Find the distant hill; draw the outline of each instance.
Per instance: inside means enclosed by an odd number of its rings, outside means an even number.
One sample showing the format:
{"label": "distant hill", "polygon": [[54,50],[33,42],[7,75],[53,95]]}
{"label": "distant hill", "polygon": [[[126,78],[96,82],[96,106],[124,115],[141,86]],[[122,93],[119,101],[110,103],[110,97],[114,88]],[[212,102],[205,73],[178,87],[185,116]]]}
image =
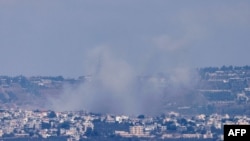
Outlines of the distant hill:
{"label": "distant hill", "polygon": [[[244,107],[249,106],[250,90],[250,66],[223,66],[221,67],[208,67],[196,69],[198,76],[198,83],[191,88],[183,86],[174,87],[172,86],[168,76],[164,75],[148,76],[142,76],[138,77],[138,81],[141,83],[152,80],[159,81],[158,85],[167,93],[176,93],[171,97],[166,97],[165,102],[165,110],[177,110],[184,113],[197,112],[218,112],[225,113],[229,112],[234,113],[243,113],[250,114],[250,111]],[[0,108],[9,107],[20,107],[34,109],[43,108],[47,108],[45,103],[52,97],[56,98],[58,96],[64,91],[64,86],[77,87],[92,80],[90,76],[82,76],[76,79],[66,79],[62,76],[38,76],[26,77],[21,75],[13,77],[5,76],[0,76]],[[185,95],[181,94],[185,93]]]}

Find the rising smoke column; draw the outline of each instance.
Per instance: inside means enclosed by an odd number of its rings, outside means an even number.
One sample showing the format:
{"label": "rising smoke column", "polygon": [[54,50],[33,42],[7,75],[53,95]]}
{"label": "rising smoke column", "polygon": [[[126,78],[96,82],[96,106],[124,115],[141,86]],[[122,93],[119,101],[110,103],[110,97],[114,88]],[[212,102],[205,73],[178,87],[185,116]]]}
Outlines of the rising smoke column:
{"label": "rising smoke column", "polygon": [[[70,86],[66,86],[64,91],[59,98],[51,100],[52,109],[61,111],[70,110],[86,110],[90,112],[121,114],[158,114],[164,112],[164,105],[166,101],[186,101],[184,96],[185,92],[180,89],[193,87],[195,80],[189,69],[175,68],[165,74],[157,74],[139,75],[137,68],[133,62],[128,61],[129,59],[121,57],[121,55],[116,53],[111,47],[105,46],[100,46],[88,51],[85,56],[85,67],[84,74],[92,76],[89,80],[85,82],[77,88],[71,88]],[[146,69],[142,74],[147,74]]]}

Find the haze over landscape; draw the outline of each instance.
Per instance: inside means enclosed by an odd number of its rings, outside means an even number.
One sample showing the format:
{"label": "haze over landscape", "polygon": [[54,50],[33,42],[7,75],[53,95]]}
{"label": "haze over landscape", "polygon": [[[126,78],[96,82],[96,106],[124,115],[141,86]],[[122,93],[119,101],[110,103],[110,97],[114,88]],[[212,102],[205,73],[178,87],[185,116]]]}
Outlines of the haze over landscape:
{"label": "haze over landscape", "polygon": [[85,55],[94,50],[101,50],[102,46],[106,46],[109,50],[102,50],[115,55],[111,56],[130,65],[136,73],[146,73],[164,71],[168,68],[175,67],[196,67],[211,66],[234,65],[245,65],[249,63],[249,46],[250,6],[250,2],[246,0],[234,1],[235,0],[219,1],[198,1],[194,0],[188,1],[167,1],[163,0],[155,1],[116,1],[112,0],[102,1],[73,1],[59,0],[51,1],[47,0],[39,1],[0,0],[0,16],[1,20],[0,25],[0,43],[1,49],[0,62],[1,66],[0,70],[1,74],[8,75],[61,75],[69,77],[76,77],[88,74],[88,57]]}
{"label": "haze over landscape", "polygon": [[[18,1],[0,0],[0,45],[1,49],[0,62],[0,74],[12,76],[20,75],[31,76],[56,76],[60,75],[70,78],[74,78],[91,75],[91,81],[76,88],[69,88],[65,85],[65,90],[59,98],[51,99],[52,107],[57,110],[78,110],[83,107],[92,111],[134,113],[147,112],[151,114],[159,110],[162,105],[160,101],[165,93],[170,95],[182,93],[178,99],[186,99],[185,92],[176,89],[183,88],[192,90],[197,78],[193,70],[202,67],[230,65],[248,65],[250,48],[250,2],[242,0],[238,1],[197,1],[193,0],[187,1],[134,1],[130,0],[120,1],[109,0],[105,1],[68,1],[64,0],[56,1],[45,0],[41,1],[32,1],[26,0]],[[158,88],[154,80],[138,85],[137,77],[149,75],[167,75],[172,87],[163,93],[162,89]]]}

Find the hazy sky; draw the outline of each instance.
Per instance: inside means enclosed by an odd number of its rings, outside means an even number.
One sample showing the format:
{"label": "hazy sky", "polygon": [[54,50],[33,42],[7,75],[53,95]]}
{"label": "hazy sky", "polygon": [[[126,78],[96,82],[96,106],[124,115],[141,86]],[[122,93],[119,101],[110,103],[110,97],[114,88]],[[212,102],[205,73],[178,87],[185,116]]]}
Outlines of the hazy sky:
{"label": "hazy sky", "polygon": [[[0,75],[25,75],[29,76],[34,75],[62,75],[68,77],[75,77],[88,74],[89,66],[96,63],[101,53],[112,54],[107,60],[119,60],[125,64],[127,64],[138,73],[142,73],[162,71],[171,67],[197,67],[231,65],[250,65],[250,0],[211,0],[207,1],[195,0],[159,0],[155,1],[143,0],[126,0],[122,1],[112,0],[73,0],[42,0],[38,1],[28,0],[0,0]],[[90,56],[97,51],[100,54]]]}

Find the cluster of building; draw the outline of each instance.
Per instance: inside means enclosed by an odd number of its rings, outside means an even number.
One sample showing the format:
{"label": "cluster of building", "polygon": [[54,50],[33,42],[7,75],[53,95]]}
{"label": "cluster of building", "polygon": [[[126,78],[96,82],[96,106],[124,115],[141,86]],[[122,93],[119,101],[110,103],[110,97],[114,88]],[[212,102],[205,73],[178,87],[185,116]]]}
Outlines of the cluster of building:
{"label": "cluster of building", "polygon": [[9,138],[41,138],[60,137],[64,137],[70,140],[79,140],[89,138],[103,137],[110,138],[140,138],[151,139],[153,138],[161,140],[168,139],[200,139],[223,140],[223,125],[228,124],[250,124],[250,117],[244,116],[234,116],[214,114],[208,115],[201,114],[193,116],[185,116],[175,112],[170,112],[164,115],[153,117],[148,117],[141,115],[134,117],[122,115],[99,114],[87,113],[82,111],[74,112],[65,112],[43,111],[36,110],[32,111],[17,109],[13,110],[0,110],[0,139]]}
{"label": "cluster of building", "polygon": [[68,136],[75,139],[75,140],[79,140],[84,134],[89,127],[92,131],[95,128],[92,122],[93,118],[89,115],[83,114],[85,115],[79,114],[82,112],[73,112],[75,113],[67,112],[62,113],[51,111],[43,111],[35,110],[35,111],[16,109],[10,110],[0,110],[0,137],[4,138],[13,137],[34,137],[47,138],[53,136]]}
{"label": "cluster of building", "polygon": [[[91,76],[86,76],[75,79],[66,79],[60,76],[54,77],[40,77],[42,76],[33,77],[15,76],[17,77],[0,76],[0,108],[8,110],[0,110],[0,139],[13,138],[35,138],[48,139],[54,137],[62,137],[67,140],[78,140],[95,138],[102,140],[102,138],[113,138],[117,140],[120,138],[127,139],[136,138],[164,140],[168,139],[183,140],[181,139],[202,140],[223,140],[223,125],[228,124],[245,124],[249,125],[250,121],[250,110],[245,107],[249,107],[250,91],[250,66],[238,67],[224,66],[220,68],[212,67],[198,69],[200,79],[193,93],[204,96],[207,102],[202,105],[195,105],[197,114],[178,114],[182,111],[191,113],[192,107],[179,108],[180,111],[175,112],[167,112],[161,115],[152,117],[143,115],[136,116],[120,115],[102,114],[88,113],[83,111],[67,112],[61,112],[33,110],[23,107],[23,105],[33,105],[44,104],[44,95],[58,94],[65,84],[76,85],[86,82],[91,81]],[[157,83],[161,88],[170,87],[168,77],[164,75],[155,76],[139,77],[138,81],[152,81]],[[22,108],[14,108],[15,106]]]}

